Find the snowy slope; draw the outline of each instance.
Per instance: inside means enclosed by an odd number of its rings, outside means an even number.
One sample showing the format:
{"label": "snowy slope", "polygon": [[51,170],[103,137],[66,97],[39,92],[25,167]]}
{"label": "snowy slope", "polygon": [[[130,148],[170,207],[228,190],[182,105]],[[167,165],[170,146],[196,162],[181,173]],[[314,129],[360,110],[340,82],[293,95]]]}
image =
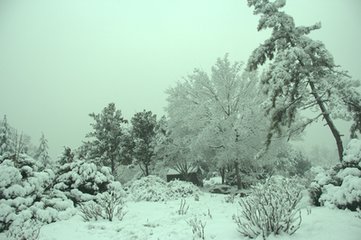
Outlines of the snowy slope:
{"label": "snowy slope", "polygon": [[[201,220],[206,222],[205,233],[205,239],[231,240],[236,239],[246,239],[237,232],[236,225],[232,219],[232,215],[237,212],[238,204],[224,202],[225,196],[206,193],[200,196],[200,201],[196,201],[192,198],[187,198],[188,212],[184,216],[177,213],[180,204],[179,200],[164,202],[127,202],[127,214],[121,222],[109,222],[105,221],[91,222],[83,222],[81,216],[77,215],[66,221],[57,222],[44,226],[41,230],[39,240],[117,240],[121,239],[128,240],[143,240],[147,239],[152,240],[189,240],[193,238],[191,228],[186,221],[197,215]],[[361,219],[355,217],[356,213],[348,211],[320,207],[318,208],[312,208],[311,214],[307,215],[306,210],[302,211],[303,222],[300,229],[292,236],[285,235],[281,236],[270,236],[270,239],[284,240],[288,239],[295,240],[307,239],[312,240],[361,240]],[[4,235],[0,235],[0,239],[6,239]]]}

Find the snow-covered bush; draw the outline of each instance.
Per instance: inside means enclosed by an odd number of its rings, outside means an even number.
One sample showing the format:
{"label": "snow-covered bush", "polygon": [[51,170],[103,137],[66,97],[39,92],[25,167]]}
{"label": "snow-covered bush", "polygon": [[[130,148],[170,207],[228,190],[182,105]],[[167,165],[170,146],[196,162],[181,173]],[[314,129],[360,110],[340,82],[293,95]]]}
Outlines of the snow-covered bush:
{"label": "snow-covered bush", "polygon": [[259,184],[253,188],[252,194],[249,196],[240,200],[241,211],[239,215],[234,215],[233,218],[237,225],[239,232],[243,235],[250,238],[257,238],[260,234],[264,240],[272,233],[276,235],[283,233],[292,234],[300,228],[301,220],[301,213],[298,207],[301,197],[302,186],[298,184],[296,179],[291,179],[280,177],[272,177],[263,184]]}
{"label": "snow-covered bush", "polygon": [[357,212],[356,217],[360,219],[361,219],[361,211],[358,207],[357,210]]}
{"label": "snow-covered bush", "polygon": [[361,140],[352,139],[345,150],[343,162],[328,170],[318,169],[318,171],[313,182],[311,183],[309,191],[314,204],[318,206],[323,205],[340,208],[342,209],[347,208],[354,211],[358,208],[361,208]]}
{"label": "snow-covered bush", "polygon": [[32,219],[27,219],[19,218],[14,221],[9,230],[9,231],[6,232],[6,236],[8,240],[37,240],[39,236],[40,230],[42,223],[36,220]]}
{"label": "snow-covered bush", "polygon": [[189,205],[186,204],[186,200],[185,199],[181,199],[179,209],[177,211],[178,215],[183,215],[187,214],[187,213],[189,209]]}
{"label": "snow-covered bush", "polygon": [[199,188],[193,184],[192,183],[178,180],[174,180],[167,183],[168,191],[168,196],[169,196],[174,199],[185,198],[185,197],[198,195],[199,197],[200,192]]}
{"label": "snow-covered bush", "polygon": [[229,193],[231,194],[226,195],[224,199],[225,202],[227,203],[231,203],[233,204],[235,200],[235,199],[239,198],[237,196],[237,194],[233,193]]}
{"label": "snow-covered bush", "polygon": [[109,186],[114,180],[109,167],[97,167],[94,163],[83,160],[75,160],[72,162],[61,165],[57,172],[57,176],[55,180],[54,188],[64,192],[67,197],[73,201],[75,205],[84,202],[94,200],[96,195],[99,193],[105,192],[108,190]]}
{"label": "snow-covered bush", "polygon": [[4,159],[0,164],[0,232],[10,229],[17,224],[23,227],[26,225],[16,222],[20,221],[25,222],[31,219],[36,219],[41,224],[49,223],[59,220],[65,219],[71,216],[75,213],[72,202],[66,198],[64,194],[52,188],[55,175],[53,171],[45,168],[42,172],[38,172],[38,167],[35,160],[26,155],[20,155],[16,160]]}
{"label": "snow-covered bush", "polygon": [[206,223],[205,221],[200,219],[196,216],[195,216],[186,222],[189,224],[187,225],[191,226],[192,230],[193,238],[195,240],[205,240],[205,229]]}
{"label": "snow-covered bush", "polygon": [[121,187],[120,183],[112,184],[113,187],[107,192],[102,193],[97,195],[94,201],[91,201],[80,204],[80,210],[83,214],[82,216],[85,221],[104,219],[111,221],[114,219],[122,220],[125,214],[125,198],[126,194]]}
{"label": "snow-covered bush", "polygon": [[129,188],[130,197],[136,201],[155,201],[153,202],[171,200],[197,195],[195,194],[200,194],[199,188],[191,183],[177,180],[172,181],[168,183],[162,179],[158,177],[153,175],[149,175],[133,182]]}
{"label": "snow-covered bush", "polygon": [[162,179],[158,177],[153,175],[150,175],[134,181],[129,188],[129,193],[132,200],[137,201],[151,201],[155,202],[160,201],[164,201],[168,200],[169,196],[167,196],[168,189],[167,188],[167,183]]}

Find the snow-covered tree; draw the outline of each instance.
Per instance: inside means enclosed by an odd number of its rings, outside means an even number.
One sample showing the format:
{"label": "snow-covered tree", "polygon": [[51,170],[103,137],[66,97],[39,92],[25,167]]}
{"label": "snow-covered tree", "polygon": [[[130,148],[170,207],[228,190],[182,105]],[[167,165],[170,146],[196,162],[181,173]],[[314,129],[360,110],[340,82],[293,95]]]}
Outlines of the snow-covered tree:
{"label": "snow-covered tree", "polygon": [[75,154],[70,147],[64,147],[64,150],[61,156],[60,155],[59,163],[60,165],[64,165],[64,164],[73,162],[75,155]]}
{"label": "snow-covered tree", "polygon": [[1,122],[0,120],[0,156],[7,157],[11,157],[15,161],[19,158],[20,154],[24,154],[33,155],[35,151],[35,147],[32,145],[30,137],[22,132],[19,135],[19,131],[11,127],[7,120],[6,114]]}
{"label": "snow-covered tree", "polygon": [[16,129],[13,135],[13,139],[15,155],[15,159],[18,159],[21,153],[22,154],[28,154],[28,156],[30,152],[34,151],[34,147],[31,143],[31,141],[30,137],[26,135],[22,132],[21,131],[20,135]]}
{"label": "snow-covered tree", "polygon": [[238,186],[240,186],[239,171],[240,164],[244,166],[252,163],[256,156],[262,149],[261,142],[265,139],[266,130],[264,126],[267,120],[260,111],[260,106],[262,102],[262,95],[257,90],[257,75],[246,72],[242,73],[242,64],[236,62],[232,64],[227,55],[223,58],[219,58],[213,68],[210,76],[204,71],[197,69],[175,87],[168,90],[168,105],[167,110],[169,118],[169,127],[171,131],[171,135],[174,140],[173,144],[184,153],[178,152],[177,154],[188,160],[206,159],[208,166],[212,162],[222,171],[229,164],[234,165],[237,177]]}
{"label": "snow-covered tree", "polygon": [[134,142],[134,156],[145,176],[149,176],[149,168],[154,156],[154,138],[155,140],[157,122],[156,115],[149,111],[144,110],[144,111],[136,113],[131,119],[132,127],[132,134]]}
{"label": "snow-covered tree", "polygon": [[[268,96],[266,111],[271,117],[271,122],[267,139],[268,145],[275,134],[280,134],[283,126],[287,126],[289,136],[301,132],[311,123],[321,118],[325,120],[335,139],[338,150],[339,159],[342,160],[343,150],[341,135],[335,125],[333,120],[337,118],[354,121],[351,130],[351,135],[355,137],[356,131],[361,131],[361,101],[360,94],[355,90],[359,83],[355,81],[351,81],[345,73],[339,70],[335,64],[332,56],[321,41],[314,40],[307,36],[312,31],[321,28],[320,23],[310,26],[296,26],[291,16],[280,10],[286,4],[286,0],[248,0],[248,5],[254,7],[254,15],[260,15],[258,30],[271,29],[272,33],[270,38],[254,50],[248,61],[248,70],[255,70],[269,60],[261,81],[264,91]],[[311,118],[306,118],[301,121],[296,121],[299,112],[307,109],[317,110],[318,115]]]}
{"label": "snow-covered tree", "polygon": [[[11,232],[20,230],[13,227],[21,225],[25,222],[32,219],[40,223],[41,225],[59,220],[63,220],[68,218],[74,214],[73,203],[60,191],[52,188],[54,182],[55,176],[54,172],[50,169],[44,169],[36,160],[25,154],[20,154],[16,161],[12,159],[4,159],[0,164],[0,233],[8,230]],[[28,239],[19,233],[19,239]]]}
{"label": "snow-covered tree", "polygon": [[41,165],[45,167],[49,165],[50,161],[50,157],[48,151],[48,142],[43,133],[40,139],[40,143],[39,146],[36,151],[34,158],[40,161]]}
{"label": "snow-covered tree", "polygon": [[6,115],[4,115],[3,120],[0,126],[0,155],[12,154],[15,152],[14,145],[13,141],[12,140],[10,127],[7,122],[7,118]]}
{"label": "snow-covered tree", "polygon": [[93,163],[86,160],[80,160],[75,157],[72,162],[65,163],[58,168],[56,173],[56,177],[54,181],[54,189],[60,190],[62,192],[77,205],[83,202],[94,200],[97,194],[102,193],[108,191],[110,186],[114,183],[114,178],[109,167],[102,166],[98,166]]}
{"label": "snow-covered tree", "polygon": [[100,114],[92,113],[88,115],[94,119],[95,123],[91,124],[94,130],[94,131],[86,135],[89,139],[90,137],[90,141],[86,142],[83,150],[86,152],[85,157],[98,163],[98,165],[102,165],[110,167],[113,175],[115,174],[117,165],[121,163],[123,159],[122,156],[122,142],[124,141],[125,129],[125,124],[128,122],[122,116],[121,111],[116,109],[115,103],[111,103],[106,107],[104,108]]}

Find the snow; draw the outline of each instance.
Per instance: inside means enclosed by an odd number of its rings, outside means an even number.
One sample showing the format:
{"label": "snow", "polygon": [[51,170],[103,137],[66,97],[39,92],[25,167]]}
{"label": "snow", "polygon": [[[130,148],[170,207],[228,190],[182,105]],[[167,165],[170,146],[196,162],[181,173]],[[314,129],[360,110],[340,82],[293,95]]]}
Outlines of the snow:
{"label": "snow", "polygon": [[351,139],[346,148],[344,153],[345,155],[343,159],[344,162],[349,162],[360,161],[361,157],[361,141],[358,139]]}
{"label": "snow", "polygon": [[20,172],[15,168],[13,163],[9,160],[4,160],[1,167],[0,184],[0,188],[4,188],[15,182],[20,182],[22,177],[21,176]]}
{"label": "snow", "polygon": [[343,180],[344,178],[348,176],[352,176],[361,177],[361,171],[359,169],[355,168],[349,168],[351,167],[343,169],[342,169],[338,172],[336,176],[341,179]]}
{"label": "snow", "polygon": [[199,189],[191,183],[186,182],[177,180],[172,181],[168,183],[162,179],[156,176],[150,175],[151,176],[144,177],[138,180],[134,181],[131,185],[129,189],[129,199],[136,201],[153,201],[153,202],[170,200],[177,199],[184,197],[199,195],[200,193]]}
{"label": "snow", "polygon": [[326,205],[332,206],[352,204],[352,203],[361,201],[361,178],[350,175],[351,176],[346,176],[343,181],[341,186],[335,186],[331,184],[324,186],[324,193],[321,195],[320,200],[322,202]]}
{"label": "snow", "polygon": [[218,177],[212,177],[208,180],[203,180],[203,183],[205,187],[217,185],[215,184],[222,184],[222,178],[217,176]]}
{"label": "snow", "polygon": [[[186,198],[186,204],[189,205],[189,211],[184,215],[178,215],[177,212],[180,204],[180,200],[175,200],[164,202],[149,202],[143,201],[135,202],[131,201],[127,203],[127,213],[122,221],[117,221],[111,222],[105,221],[84,222],[79,213],[66,221],[61,221],[42,226],[38,240],[113,240],[118,239],[133,240],[189,240],[193,238],[191,227],[186,223],[195,217],[206,222],[205,231],[205,239],[223,240],[246,239],[237,232],[236,224],[233,222],[232,217],[239,210],[239,206],[236,202],[232,204],[224,201],[225,196],[205,193],[201,196],[199,201],[196,201],[191,197]],[[324,207],[311,207],[311,214],[307,214],[306,208],[302,210],[302,217],[303,221],[299,230],[293,235],[270,236],[268,239],[273,240],[299,240],[303,239],[314,240],[359,240],[361,235],[361,219],[355,217],[357,213],[346,210],[332,209]],[[0,234],[0,240],[5,240],[6,238],[4,234]]]}

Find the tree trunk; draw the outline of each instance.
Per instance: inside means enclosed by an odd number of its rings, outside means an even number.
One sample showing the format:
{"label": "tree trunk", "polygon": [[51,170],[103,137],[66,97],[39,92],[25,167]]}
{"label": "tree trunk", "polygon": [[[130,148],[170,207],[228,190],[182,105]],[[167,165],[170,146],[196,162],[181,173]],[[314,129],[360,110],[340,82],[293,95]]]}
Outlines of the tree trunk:
{"label": "tree trunk", "polygon": [[111,171],[113,176],[115,176],[115,162],[112,158],[111,163]]}
{"label": "tree trunk", "polygon": [[323,116],[333,135],[333,136],[335,139],[338,151],[339,158],[340,162],[342,162],[343,154],[343,146],[340,133],[339,133],[334,124],[323,102],[317,92],[317,90],[312,81],[309,81],[310,86],[312,91],[312,95],[313,95],[321,111]]}
{"label": "tree trunk", "polygon": [[146,163],[145,168],[145,176],[148,176],[149,174],[149,167]]}
{"label": "tree trunk", "polygon": [[226,183],[225,182],[225,174],[226,170],[225,167],[221,167],[220,169],[219,167],[219,170],[221,177],[222,184]]}
{"label": "tree trunk", "polygon": [[238,190],[241,189],[241,181],[239,167],[239,163],[236,161],[234,164],[236,176],[237,188]]}

